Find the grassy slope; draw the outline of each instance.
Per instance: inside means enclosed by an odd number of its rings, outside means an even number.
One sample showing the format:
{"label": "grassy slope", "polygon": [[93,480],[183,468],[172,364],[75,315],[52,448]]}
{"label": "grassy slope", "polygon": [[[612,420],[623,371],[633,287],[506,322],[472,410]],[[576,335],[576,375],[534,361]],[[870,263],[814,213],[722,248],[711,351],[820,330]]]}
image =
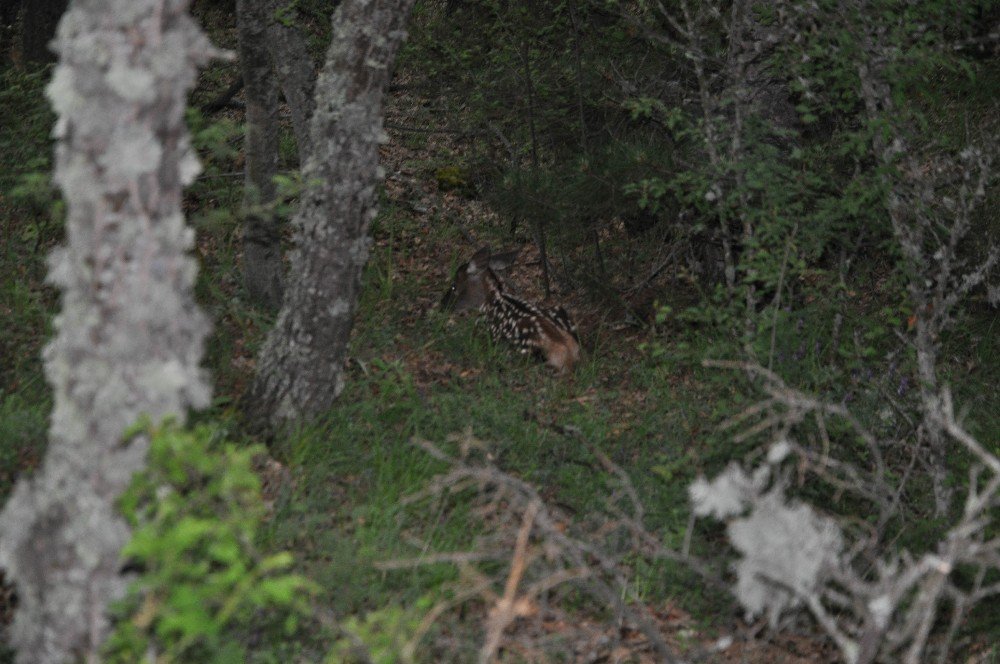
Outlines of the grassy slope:
{"label": "grassy slope", "polygon": [[[366,275],[366,285],[353,342],[351,383],[327,422],[285,442],[282,454],[301,472],[294,493],[274,520],[275,545],[315,553],[314,571],[331,591],[331,599],[343,612],[378,605],[395,593],[402,601],[433,585],[447,569],[385,575],[370,568],[373,560],[417,553],[400,540],[400,529],[413,521],[399,523],[399,498],[422,487],[442,467],[407,443],[413,435],[438,442],[470,426],[476,436],[490,443],[499,465],[544,488],[548,498],[582,515],[602,501],[608,486],[598,479],[597,461],[579,443],[556,432],[552,425],[573,426],[615,461],[629,468],[658,466],[657,471],[636,478],[641,492],[657,504],[652,517],[669,532],[679,534],[686,523],[684,486],[708,453],[698,435],[712,413],[708,412],[709,394],[730,389],[694,380],[692,362],[667,368],[636,351],[636,333],[612,332],[584,320],[590,351],[572,381],[560,381],[546,367],[493,344],[471,317],[451,319],[434,309],[454,265],[474,250],[457,228],[462,216],[476,213],[476,205],[434,190],[433,173],[438,159],[453,158],[442,143],[417,141],[398,135],[387,149],[388,193],[375,233],[376,247]],[[434,546],[448,549],[468,540],[468,526],[457,519],[436,533]]]}

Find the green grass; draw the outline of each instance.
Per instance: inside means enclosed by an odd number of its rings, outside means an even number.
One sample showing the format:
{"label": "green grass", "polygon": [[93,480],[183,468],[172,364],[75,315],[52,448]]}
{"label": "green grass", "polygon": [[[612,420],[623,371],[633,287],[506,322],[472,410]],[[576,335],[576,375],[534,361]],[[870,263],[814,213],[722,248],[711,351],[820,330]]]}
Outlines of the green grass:
{"label": "green grass", "polygon": [[46,447],[49,409],[50,405],[48,399],[41,397],[26,398],[25,394],[31,395],[31,391],[27,390],[4,396],[0,402],[0,505],[9,496],[20,471],[37,466]]}
{"label": "green grass", "polygon": [[[434,302],[442,286],[419,273],[400,271],[395,266],[405,262],[409,220],[390,228],[396,213],[390,209],[379,221],[379,245],[369,265],[352,351],[352,376],[336,407],[322,423],[289,436],[274,449],[297,472],[296,487],[276,516],[270,533],[275,547],[301,551],[308,571],[329,593],[329,600],[339,611],[351,613],[394,602],[404,605],[455,576],[449,565],[386,573],[373,569],[373,562],[420,553],[400,536],[404,529],[432,530],[431,550],[461,550],[477,527],[465,519],[460,505],[439,523],[440,514],[418,514],[400,508],[400,499],[423,488],[443,466],[409,443],[413,437],[428,439],[455,453],[455,444],[445,442],[451,434],[469,429],[488,445],[497,466],[542,488],[547,499],[582,519],[602,508],[613,487],[594,455],[575,438],[557,432],[557,427],[573,427],[590,444],[629,471],[647,506],[649,520],[672,544],[681,542],[688,519],[686,485],[701,471],[719,469],[731,456],[705,446],[705,438],[712,438],[706,419],[720,414],[705,412],[710,398],[731,390],[732,381],[707,374],[690,358],[671,366],[650,360],[626,341],[603,340],[586,356],[571,381],[558,379],[547,367],[490,340],[483,326],[469,316],[452,319],[434,310],[414,313],[407,304],[416,299]],[[686,595],[695,604],[718,609],[719,597],[706,596],[686,571],[660,564],[644,567],[637,581],[651,601]]]}
{"label": "green grass", "polygon": [[43,374],[41,356],[42,349],[51,332],[51,318],[57,303],[55,291],[44,284],[46,269],[44,258],[61,236],[62,211],[49,180],[51,158],[49,133],[54,119],[42,94],[51,70],[42,68],[22,71],[8,69],[0,71],[0,154],[4,154],[4,166],[0,171],[0,501],[5,500],[19,474],[38,465],[46,447],[50,396]]}

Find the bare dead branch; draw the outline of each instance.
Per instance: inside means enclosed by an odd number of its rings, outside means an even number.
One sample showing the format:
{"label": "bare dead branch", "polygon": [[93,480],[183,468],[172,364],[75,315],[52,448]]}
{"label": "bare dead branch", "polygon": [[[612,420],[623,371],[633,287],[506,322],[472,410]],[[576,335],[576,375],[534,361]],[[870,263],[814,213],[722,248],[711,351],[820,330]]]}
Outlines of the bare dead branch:
{"label": "bare dead branch", "polygon": [[[808,465],[822,481],[837,489],[872,501],[882,512],[875,527],[860,530],[847,528],[848,519],[842,518],[830,542],[844,542],[847,546],[820,547],[815,554],[827,556],[810,583],[789,581],[797,574],[771,555],[765,562],[752,564],[753,577],[742,576],[736,595],[752,614],[767,608],[772,614],[791,611],[797,606],[775,594],[775,588],[796,598],[837,645],[847,662],[871,662],[878,656],[914,664],[926,658],[933,626],[944,606],[951,602],[951,622],[947,632],[937,645],[938,656],[945,659],[955,633],[968,610],[983,597],[1000,592],[1000,583],[985,589],[982,584],[986,570],[1000,571],[1000,538],[983,541],[991,520],[988,512],[1000,502],[1000,461],[956,422],[950,392],[944,388],[933,401],[931,415],[942,431],[961,444],[978,463],[971,468],[963,512],[926,552],[916,557],[894,549],[892,542],[882,542],[886,522],[896,513],[908,469],[894,492],[889,491],[881,472],[867,473],[837,458],[830,442],[824,442],[821,454],[793,441],[805,414],[835,415],[850,423],[854,433],[874,446],[878,441],[841,405],[829,404],[789,388],[770,370],[744,362],[706,361],[706,365],[737,369],[764,380],[760,386],[783,421],[776,425],[774,411],[763,420],[772,426],[772,446],[766,461],[751,472],[731,470],[710,483],[702,482],[698,500],[705,500],[705,490],[735,492],[726,499],[737,512],[749,511],[749,515],[730,521],[729,535],[744,556],[757,555],[748,546],[778,513],[802,520],[800,527],[772,531],[765,537],[789,539],[779,549],[809,547],[800,531],[834,523],[811,507],[782,497],[786,487],[779,467],[789,455]],[[951,580],[955,571],[966,564],[979,571],[972,591],[960,591]],[[910,445],[909,469],[915,464],[919,447]],[[771,596],[755,594],[754,585],[772,589]],[[801,568],[803,559],[792,557],[788,560]],[[761,433],[759,422],[748,427],[750,431]],[[735,483],[728,478],[755,478]],[[979,479],[983,470],[991,473],[985,480]],[[758,405],[753,412],[758,415],[765,411]],[[746,524],[753,522],[749,540]],[[733,439],[746,438],[746,434],[736,433]]]}
{"label": "bare dead branch", "polygon": [[517,536],[510,568],[503,595],[490,611],[487,622],[487,635],[479,656],[480,664],[488,664],[497,652],[503,632],[516,616],[527,614],[530,598],[524,597],[518,602],[517,591],[529,562],[527,552],[528,540],[536,517],[540,508],[539,501],[532,501],[528,505],[522,518],[523,522]]}
{"label": "bare dead branch", "polygon": [[[426,564],[430,561],[454,563],[481,589],[477,594],[493,607],[486,619],[486,636],[480,652],[480,661],[491,661],[502,646],[512,643],[505,635],[518,618],[533,614],[541,598],[569,582],[592,595],[602,606],[611,608],[619,618],[639,630],[657,655],[658,661],[675,662],[674,656],[656,626],[645,614],[645,609],[633,600],[626,570],[619,560],[620,554],[599,544],[602,539],[613,541],[620,539],[616,533],[636,527],[634,522],[628,526],[619,519],[604,519],[590,536],[578,537],[570,534],[568,520],[545,503],[533,486],[492,466],[487,452],[481,455],[486,459],[473,462],[470,453],[485,447],[468,432],[450,439],[463,450],[460,458],[450,455],[429,441],[414,439],[414,443],[433,457],[449,463],[449,469],[431,481],[425,489],[404,499],[404,504],[412,505],[448,495],[456,496],[455,487],[462,486],[462,493],[473,495],[472,512],[489,524],[475,548],[468,552],[433,554],[383,563],[379,567],[386,569]],[[617,476],[627,496],[633,513],[642,514],[642,505],[626,474],[604,455],[595,454],[607,472]],[[474,563],[499,557],[512,561],[502,582],[504,590],[498,595],[490,589],[501,580],[476,569]]]}

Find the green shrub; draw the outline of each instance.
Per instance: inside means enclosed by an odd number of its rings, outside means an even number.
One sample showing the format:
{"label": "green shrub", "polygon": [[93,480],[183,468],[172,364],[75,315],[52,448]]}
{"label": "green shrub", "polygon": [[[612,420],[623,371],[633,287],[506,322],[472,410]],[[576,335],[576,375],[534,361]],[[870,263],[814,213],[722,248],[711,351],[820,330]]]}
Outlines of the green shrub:
{"label": "green shrub", "polygon": [[264,553],[255,544],[265,513],[258,479],[252,469],[252,458],[262,450],[258,447],[238,448],[221,440],[218,430],[203,425],[189,431],[170,424],[155,428],[143,423],[137,433],[151,437],[149,469],[137,475],[120,501],[121,509],[135,532],[123,555],[142,570],[126,598],[117,608],[118,624],[106,646],[107,662],[136,662],[155,651],[157,662],[245,661],[247,653],[239,634],[252,625],[258,634],[263,628],[291,633],[307,610],[311,584],[304,578],[288,571],[294,559],[289,552]]}

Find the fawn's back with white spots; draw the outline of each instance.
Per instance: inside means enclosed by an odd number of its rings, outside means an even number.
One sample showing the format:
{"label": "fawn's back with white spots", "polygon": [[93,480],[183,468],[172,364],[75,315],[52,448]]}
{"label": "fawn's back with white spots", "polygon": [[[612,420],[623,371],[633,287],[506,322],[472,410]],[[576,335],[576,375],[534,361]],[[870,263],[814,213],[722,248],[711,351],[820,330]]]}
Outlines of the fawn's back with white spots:
{"label": "fawn's back with white spots", "polygon": [[442,301],[442,307],[459,311],[477,308],[486,316],[492,338],[511,343],[522,352],[533,352],[540,355],[561,374],[570,372],[580,357],[580,348],[575,326],[566,311],[560,306],[548,308],[537,306],[504,291],[505,285],[494,270],[503,270],[512,263],[518,252],[491,254],[488,248],[483,247],[466,263],[460,266],[450,287]]}

